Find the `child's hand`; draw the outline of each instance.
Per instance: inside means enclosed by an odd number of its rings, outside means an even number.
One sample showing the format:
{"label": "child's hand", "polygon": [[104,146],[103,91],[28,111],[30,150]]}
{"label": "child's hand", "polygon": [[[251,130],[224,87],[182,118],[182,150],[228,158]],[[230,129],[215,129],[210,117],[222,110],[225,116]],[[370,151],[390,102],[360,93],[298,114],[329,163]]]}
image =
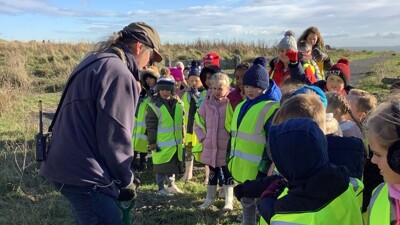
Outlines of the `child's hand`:
{"label": "child's hand", "polygon": [[276,179],[278,180],[273,181],[263,193],[262,192],[261,199],[268,198],[275,198],[275,199],[281,194],[284,189],[286,185],[286,182],[282,179]]}
{"label": "child's hand", "polygon": [[298,59],[298,52],[297,52],[293,50],[288,50],[285,55],[287,56],[290,62],[290,63],[294,64],[297,63]]}

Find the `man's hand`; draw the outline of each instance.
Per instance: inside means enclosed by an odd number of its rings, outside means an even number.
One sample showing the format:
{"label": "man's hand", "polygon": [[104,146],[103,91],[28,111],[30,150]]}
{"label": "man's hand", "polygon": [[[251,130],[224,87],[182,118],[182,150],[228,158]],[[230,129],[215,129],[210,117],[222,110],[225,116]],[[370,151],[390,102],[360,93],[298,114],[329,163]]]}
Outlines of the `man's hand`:
{"label": "man's hand", "polygon": [[137,196],[137,190],[140,184],[140,182],[136,177],[131,184],[124,188],[121,188],[117,200],[120,201],[130,201],[136,198]]}

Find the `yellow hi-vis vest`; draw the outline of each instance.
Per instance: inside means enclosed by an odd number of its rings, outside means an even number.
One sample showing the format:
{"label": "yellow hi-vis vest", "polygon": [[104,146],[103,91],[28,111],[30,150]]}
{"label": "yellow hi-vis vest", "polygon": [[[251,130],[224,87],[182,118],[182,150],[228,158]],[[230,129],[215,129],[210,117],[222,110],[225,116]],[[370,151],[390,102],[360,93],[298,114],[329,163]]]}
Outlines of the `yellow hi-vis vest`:
{"label": "yellow hi-vis vest", "polygon": [[350,177],[350,184],[353,188],[355,194],[357,198],[359,204],[360,210],[362,209],[363,199],[363,195],[364,185],[362,181],[356,178]]}
{"label": "yellow hi-vis vest", "polygon": [[146,133],[146,128],[145,119],[149,101],[146,97],[139,105],[137,109],[137,115],[135,118],[135,122],[132,137],[132,146],[134,151],[142,153],[147,153],[148,151],[148,141]]}
{"label": "yellow hi-vis vest", "polygon": [[[271,225],[339,225],[362,225],[363,223],[360,209],[352,186],[350,184],[347,190],[324,207],[318,211],[312,212],[286,213],[278,213],[274,215],[271,219]],[[267,224],[263,219],[259,224]],[[280,198],[287,193],[282,193],[279,197]]]}
{"label": "yellow hi-vis vest", "polygon": [[304,62],[303,67],[304,72],[308,66],[309,67],[310,67],[313,74],[315,77],[315,71],[316,71],[314,66],[311,64],[310,60],[308,60]]}
{"label": "yellow hi-vis vest", "polygon": [[369,225],[390,225],[390,218],[391,220],[390,211],[390,207],[389,194],[388,187],[387,183],[381,183],[373,192],[370,202],[368,212],[368,217]]}
{"label": "yellow hi-vis vest", "polygon": [[246,113],[243,118],[239,127],[238,127],[237,122],[240,110],[242,107],[245,101],[239,104],[235,109],[232,119],[231,132],[231,143],[230,158],[228,164],[228,168],[235,180],[242,183],[247,180],[254,180],[257,176],[259,164],[262,159],[263,153],[266,147],[266,132],[264,129],[264,125],[274,112],[279,106],[279,102],[269,101],[262,101],[252,106]]}
{"label": "yellow hi-vis vest", "polygon": [[[184,104],[184,109],[186,113],[185,112],[184,119],[184,124],[188,124],[189,111],[190,107],[190,103],[191,97],[188,91],[186,91],[182,96],[182,100]],[[193,134],[186,133],[185,138],[185,145],[187,145],[192,142],[192,146],[197,146],[195,145],[199,142],[198,141],[197,137],[194,132],[193,133]],[[200,98],[204,98],[206,96],[207,92],[207,90],[203,90],[201,93]],[[187,132],[187,129],[186,130]]]}
{"label": "yellow hi-vis vest", "polygon": [[151,102],[148,103],[149,107],[154,111],[158,118],[157,139],[157,144],[160,149],[158,152],[154,151],[152,153],[152,158],[153,164],[163,164],[169,162],[178,150],[178,160],[182,161],[183,152],[182,143],[183,112],[183,107],[179,102],[175,105],[175,109],[174,118],[172,118],[168,110],[164,104],[160,108]]}

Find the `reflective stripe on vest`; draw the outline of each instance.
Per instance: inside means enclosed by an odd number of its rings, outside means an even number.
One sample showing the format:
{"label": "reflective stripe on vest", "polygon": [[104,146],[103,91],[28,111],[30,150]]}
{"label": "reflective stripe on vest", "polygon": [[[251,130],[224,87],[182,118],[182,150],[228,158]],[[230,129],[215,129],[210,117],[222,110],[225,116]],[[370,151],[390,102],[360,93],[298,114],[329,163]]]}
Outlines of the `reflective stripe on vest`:
{"label": "reflective stripe on vest", "polygon": [[348,189],[328,204],[322,208],[317,211],[310,212],[292,213],[281,213],[277,212],[271,219],[271,225],[295,224],[320,225],[318,224],[331,225],[347,224],[350,225],[362,225],[363,223],[358,203],[356,198],[354,192],[352,185],[349,185]]}
{"label": "reflective stripe on vest", "polygon": [[243,182],[247,180],[254,180],[258,172],[258,167],[266,146],[266,132],[264,129],[264,125],[271,116],[275,110],[275,109],[279,107],[279,103],[272,101],[262,101],[252,106],[246,113],[243,118],[239,127],[237,125],[238,116],[241,108],[244,102],[240,103],[236,108],[233,115],[231,129],[231,157],[228,163],[228,168],[236,181]]}
{"label": "reflective stripe on vest", "polygon": [[142,153],[147,153],[148,151],[148,142],[146,134],[146,130],[145,117],[147,112],[148,106],[148,98],[145,98],[138,106],[137,110],[137,115],[135,118],[135,122],[133,130],[132,139],[132,147],[134,151]]}
{"label": "reflective stripe on vest", "polygon": [[350,177],[350,183],[352,186],[359,203],[361,209],[363,200],[363,195],[364,185],[362,181],[356,178]]}
{"label": "reflective stripe on vest", "polygon": [[304,61],[303,68],[304,72],[308,66],[309,67],[310,67],[313,74],[315,77],[315,68],[308,59],[305,63]]}
{"label": "reflective stripe on vest", "polygon": [[163,164],[169,162],[176,153],[178,153],[178,160],[182,161],[183,150],[182,149],[182,137],[183,115],[183,107],[179,102],[175,106],[174,118],[171,117],[171,115],[165,105],[162,105],[160,108],[151,102],[148,103],[149,107],[154,111],[158,118],[157,139],[157,144],[160,149],[161,150],[157,152],[153,151],[152,156],[153,164]]}
{"label": "reflective stripe on vest", "polygon": [[368,217],[369,225],[390,225],[390,205],[388,187],[386,183],[382,183],[374,190],[370,200],[369,208],[368,213]]}

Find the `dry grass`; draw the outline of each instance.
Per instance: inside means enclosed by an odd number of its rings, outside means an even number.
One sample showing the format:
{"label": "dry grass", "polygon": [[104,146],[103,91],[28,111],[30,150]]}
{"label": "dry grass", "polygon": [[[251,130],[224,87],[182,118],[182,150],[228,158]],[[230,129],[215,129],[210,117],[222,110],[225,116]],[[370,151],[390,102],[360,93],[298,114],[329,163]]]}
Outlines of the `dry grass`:
{"label": "dry grass", "polygon": [[[33,138],[38,128],[37,121],[37,103],[39,99],[43,100],[44,112],[54,112],[66,79],[73,68],[90,48],[91,44],[44,43],[34,42],[23,43],[19,42],[0,41],[0,209],[0,224],[73,224],[73,219],[66,201],[51,185],[38,174],[39,164],[33,160]],[[141,174],[141,178],[143,182],[133,215],[135,224],[239,224],[235,217],[241,212],[237,201],[236,210],[229,214],[222,214],[219,209],[223,207],[223,200],[218,200],[215,207],[208,210],[200,210],[196,207],[200,205],[205,195],[204,175],[201,169],[195,171],[195,180],[186,184],[178,182],[178,186],[186,192],[173,198],[162,197],[155,194],[156,190],[154,175],[150,173]],[[239,41],[225,42],[211,42],[197,41],[193,43],[179,44],[167,44],[163,46],[162,54],[167,55],[174,59],[199,59],[208,52],[215,51],[225,58],[229,58],[234,55],[240,55],[243,61],[251,61],[255,56],[264,55],[271,57],[276,54],[276,49],[270,48],[261,42],[245,43]],[[363,88],[374,88],[378,93],[384,87],[376,86],[376,77],[389,74],[394,76],[399,74],[398,61],[391,61],[376,69],[377,75],[370,75],[372,80],[364,84]],[[373,52],[354,52],[338,49],[330,52],[335,61],[341,56],[346,56],[352,59],[375,56]]]}

